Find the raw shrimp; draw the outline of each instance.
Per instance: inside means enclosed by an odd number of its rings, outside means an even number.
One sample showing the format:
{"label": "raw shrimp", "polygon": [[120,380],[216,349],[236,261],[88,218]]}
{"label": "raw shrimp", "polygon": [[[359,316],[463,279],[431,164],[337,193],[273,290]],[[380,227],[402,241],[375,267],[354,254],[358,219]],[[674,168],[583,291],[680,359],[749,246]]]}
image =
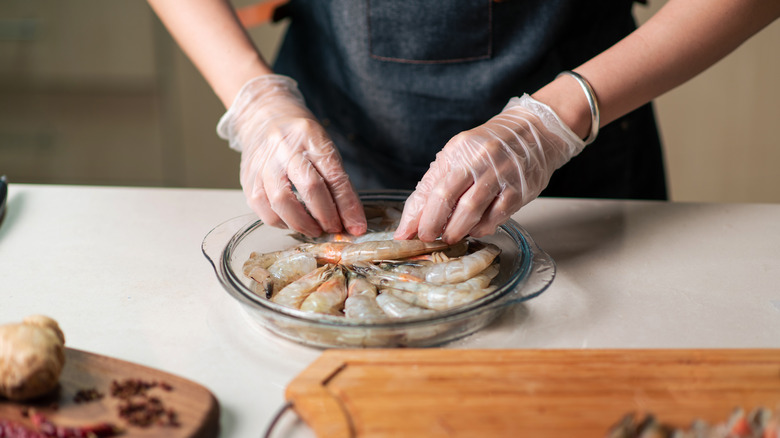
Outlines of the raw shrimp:
{"label": "raw shrimp", "polygon": [[[244,263],[243,269],[246,276],[254,280],[253,291],[259,295],[269,298],[277,291],[301,276],[316,269],[317,265],[315,256],[307,253],[300,252],[288,253],[279,252],[260,256],[253,252],[248,261]],[[273,263],[266,267],[269,262]]]}
{"label": "raw shrimp", "polygon": [[355,243],[360,243],[374,241],[393,240],[394,231],[384,231],[382,232],[372,232],[364,234],[365,235],[355,237],[353,241]]}
{"label": "raw shrimp", "polygon": [[498,263],[493,263],[480,273],[477,275],[461,283],[451,284],[456,288],[468,288],[472,287],[481,288],[487,288],[492,280],[497,276],[500,271],[500,267]]}
{"label": "raw shrimp", "polygon": [[395,260],[440,250],[448,247],[449,245],[443,241],[425,242],[418,240],[383,240],[349,244],[341,253],[341,264],[353,264],[358,262],[382,260]]}
{"label": "raw shrimp", "polygon": [[494,291],[497,286],[489,286],[490,281],[498,274],[499,269],[497,265],[491,265],[485,271],[466,281],[460,283],[441,285],[429,283],[409,275],[389,273],[370,277],[371,281],[385,288],[393,290],[396,297],[401,299],[412,305],[438,310],[444,310],[472,302]]}
{"label": "raw shrimp", "polygon": [[425,293],[417,293],[400,290],[393,290],[396,297],[412,305],[435,310],[445,310],[460,306],[474,301],[485,296],[495,290],[495,286],[482,289],[450,289],[434,288],[430,289]]}
{"label": "raw shrimp", "polygon": [[347,318],[359,321],[369,321],[388,318],[387,314],[381,309],[377,303],[377,291],[376,286],[363,277],[357,274],[351,273],[348,277],[347,297],[345,304],[344,312]]}
{"label": "raw shrimp", "polygon": [[468,249],[468,240],[462,240],[440,251],[435,251],[414,256],[404,258],[400,260],[380,260],[382,261],[400,265],[403,264],[407,264],[411,266],[421,266],[433,263],[442,263],[454,258],[462,256],[466,254]]}
{"label": "raw shrimp", "polygon": [[501,252],[500,248],[493,244],[488,243],[482,248],[472,253],[440,263],[435,263],[423,269],[426,281],[438,284],[446,284],[459,283],[467,280],[475,276],[485,270]]}
{"label": "raw shrimp", "polygon": [[357,236],[345,233],[326,233],[319,236],[313,237],[300,233],[290,233],[289,236],[298,241],[304,243],[313,244],[331,242],[345,242],[349,243],[355,241]]}
{"label": "raw shrimp", "polygon": [[[410,275],[422,281],[435,284],[447,284],[460,283],[481,273],[491,264],[500,253],[500,249],[492,244],[488,244],[476,252],[452,259],[439,252],[430,253],[427,257],[422,256],[409,258],[399,262],[390,262],[379,265],[386,271]],[[414,282],[416,279],[407,279]]]}
{"label": "raw shrimp", "polygon": [[388,261],[375,264],[368,262],[358,262],[351,265],[349,269],[353,272],[367,278],[372,284],[379,285],[382,278],[395,279],[406,281],[413,281],[420,282],[424,281],[424,276],[420,274],[421,270],[434,262],[426,261],[415,261],[409,262],[401,261],[397,262],[393,261]]}
{"label": "raw shrimp", "polygon": [[286,258],[280,259],[270,266],[267,270],[270,274],[272,282],[271,295],[266,296],[271,297],[274,291],[278,291],[299,278],[310,272],[314,271],[317,267],[317,262],[314,255],[307,253],[298,253]]}
{"label": "raw shrimp", "polygon": [[451,246],[442,241],[426,242],[418,240],[373,240],[368,242],[352,243],[347,241],[312,243],[305,243],[289,249],[265,254],[252,253],[249,260],[245,264],[245,273],[248,266],[267,268],[274,262],[301,252],[314,255],[318,263],[323,264],[327,263],[334,264],[352,264],[365,261],[386,260],[395,260],[442,250]]}
{"label": "raw shrimp", "polygon": [[325,242],[321,243],[300,245],[294,249],[314,255],[318,263],[323,264],[336,264],[340,262],[342,251],[351,244],[348,242]]}
{"label": "raw shrimp", "polygon": [[380,274],[376,274],[367,278],[379,288],[386,289],[400,290],[418,294],[428,294],[432,291],[436,291],[443,294],[448,291],[461,290],[470,290],[479,288],[483,286],[487,280],[487,276],[481,274],[464,282],[453,284],[436,284],[428,282],[421,278],[413,275],[391,271],[385,271]]}
{"label": "raw shrimp", "polygon": [[427,260],[415,260],[413,261],[406,261],[396,262],[390,261],[381,263],[377,265],[372,265],[377,274],[384,272],[388,272],[407,275],[413,277],[412,281],[424,281],[425,270],[435,262]]}
{"label": "raw shrimp", "polygon": [[469,247],[468,241],[464,239],[441,251],[437,251],[427,255],[416,256],[410,259],[417,259],[430,260],[437,263],[446,261],[452,258],[460,257],[468,253],[467,252]]}
{"label": "raw shrimp", "polygon": [[346,279],[343,269],[338,266],[333,269],[333,273],[326,281],[319,285],[315,291],[308,295],[302,303],[300,307],[301,311],[338,315],[342,315],[341,311],[347,296]]}
{"label": "raw shrimp", "polygon": [[255,281],[257,285],[253,285],[253,291],[259,295],[270,298],[273,288],[273,280],[268,268],[282,256],[282,251],[270,253],[261,254],[254,252],[251,253],[249,258],[244,263],[242,268],[245,275]]}
{"label": "raw shrimp", "polygon": [[288,258],[296,254],[305,253],[313,255],[319,264],[335,264],[339,262],[342,251],[350,242],[321,242],[319,243],[305,243],[291,248],[273,252],[260,254],[254,252],[250,254],[250,258],[244,263],[244,272],[254,267],[261,267],[266,269],[275,262],[282,259]]}
{"label": "raw shrimp", "polygon": [[388,315],[395,318],[403,318],[423,316],[435,313],[435,311],[410,304],[403,300],[395,296],[395,291],[389,290],[384,290],[377,298],[377,303],[384,312]]}
{"label": "raw shrimp", "polygon": [[251,278],[254,282],[251,287],[253,292],[266,298],[271,298],[273,291],[273,280],[270,272],[265,268],[258,266],[252,266],[248,268],[245,263],[244,268],[244,272],[247,277]]}
{"label": "raw shrimp", "polygon": [[287,250],[277,251],[269,253],[262,253],[252,252],[247,260],[243,263],[243,272],[248,275],[248,274],[252,269],[257,268],[267,269],[271,265],[280,258],[293,253],[293,249],[289,249]]}
{"label": "raw shrimp", "polygon": [[294,238],[294,239],[304,243],[318,243],[335,242],[358,243],[382,240],[393,240],[394,231],[379,231],[377,232],[369,232],[359,236],[342,233],[336,233],[324,234],[320,236],[312,238],[301,233],[293,233],[289,235]]}
{"label": "raw shrimp", "polygon": [[286,286],[273,296],[271,300],[276,303],[298,309],[306,298],[312,293],[324,282],[332,275],[333,269],[332,265],[324,265],[296,280]]}

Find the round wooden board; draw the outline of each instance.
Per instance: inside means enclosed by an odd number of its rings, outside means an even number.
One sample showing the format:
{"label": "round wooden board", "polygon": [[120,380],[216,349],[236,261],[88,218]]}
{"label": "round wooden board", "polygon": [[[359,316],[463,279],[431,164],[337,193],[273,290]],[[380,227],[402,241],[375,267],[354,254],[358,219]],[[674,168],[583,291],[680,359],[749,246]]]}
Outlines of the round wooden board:
{"label": "round wooden board", "polygon": [[[208,389],[187,379],[151,368],[109,357],[78,350],[67,348],[65,366],[60,377],[60,385],[53,393],[30,402],[14,402],[0,398],[0,418],[32,426],[31,421],[22,414],[26,407],[34,409],[56,424],[64,426],[82,426],[105,422],[111,423],[123,429],[122,437],[213,438],[219,434],[219,404]],[[118,407],[120,400],[110,396],[112,381],[122,382],[126,379],[138,379],[148,382],[163,382],[171,387],[169,391],[158,386],[149,390],[148,394],[159,398],[165,407],[176,411],[179,426],[167,426],[155,425],[147,427],[130,426],[118,416]],[[88,402],[76,403],[73,398],[79,390],[95,389],[105,396],[100,399]]]}

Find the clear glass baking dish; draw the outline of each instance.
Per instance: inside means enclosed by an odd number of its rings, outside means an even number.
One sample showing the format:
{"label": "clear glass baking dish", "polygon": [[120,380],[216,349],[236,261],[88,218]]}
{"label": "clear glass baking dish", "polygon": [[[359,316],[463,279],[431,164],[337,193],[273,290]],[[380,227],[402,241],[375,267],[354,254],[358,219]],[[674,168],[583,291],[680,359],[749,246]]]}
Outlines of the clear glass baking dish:
{"label": "clear glass baking dish", "polygon": [[[252,292],[251,281],[243,275],[242,267],[252,251],[267,252],[288,248],[300,243],[291,236],[291,231],[264,225],[253,213],[231,219],[217,226],[206,235],[202,244],[202,251],[213,267],[220,284],[239,303],[250,319],[278,336],[307,345],[323,348],[366,347],[429,347],[449,342],[471,334],[485,327],[510,306],[523,302],[541,294],[551,283],[555,275],[555,264],[551,257],[539,248],[525,230],[512,220],[504,224],[493,235],[478,239],[496,244],[501,248],[500,261],[500,272],[493,282],[499,286],[495,291],[472,303],[424,317],[374,323],[356,322],[338,317],[312,314],[277,304]],[[401,208],[409,193],[404,191],[374,191],[359,193],[364,205],[395,205]]]}

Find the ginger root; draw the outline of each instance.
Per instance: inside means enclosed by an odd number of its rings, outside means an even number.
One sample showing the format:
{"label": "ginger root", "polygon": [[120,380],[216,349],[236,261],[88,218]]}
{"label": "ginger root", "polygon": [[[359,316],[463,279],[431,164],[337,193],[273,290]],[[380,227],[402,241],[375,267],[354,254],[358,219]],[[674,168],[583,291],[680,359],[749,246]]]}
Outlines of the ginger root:
{"label": "ginger root", "polygon": [[26,400],[46,394],[56,388],[65,362],[64,335],[55,319],[40,315],[26,317],[23,322],[0,326],[0,395],[12,400]]}

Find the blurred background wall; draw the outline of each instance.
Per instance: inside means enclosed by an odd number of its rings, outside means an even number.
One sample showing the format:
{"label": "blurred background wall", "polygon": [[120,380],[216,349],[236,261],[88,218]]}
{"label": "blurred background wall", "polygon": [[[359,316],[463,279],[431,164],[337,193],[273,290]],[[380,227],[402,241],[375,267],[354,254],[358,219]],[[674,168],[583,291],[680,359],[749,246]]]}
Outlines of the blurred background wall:
{"label": "blurred background wall", "polygon": [[[5,173],[12,182],[234,188],[238,187],[238,155],[214,134],[216,122],[225,110],[202,78],[177,47],[144,1],[136,0],[3,0],[0,4],[0,174]],[[695,79],[656,100],[656,108],[664,141],[672,200],[682,201],[729,202],[780,202],[780,140],[775,132],[780,121],[780,20],[744,44],[738,50]],[[284,27],[284,23],[264,25],[251,29],[250,33],[267,59],[274,58]],[[636,16],[643,22],[665,2],[651,0],[649,6],[636,6]],[[252,4],[252,0],[235,0],[236,7]]]}

